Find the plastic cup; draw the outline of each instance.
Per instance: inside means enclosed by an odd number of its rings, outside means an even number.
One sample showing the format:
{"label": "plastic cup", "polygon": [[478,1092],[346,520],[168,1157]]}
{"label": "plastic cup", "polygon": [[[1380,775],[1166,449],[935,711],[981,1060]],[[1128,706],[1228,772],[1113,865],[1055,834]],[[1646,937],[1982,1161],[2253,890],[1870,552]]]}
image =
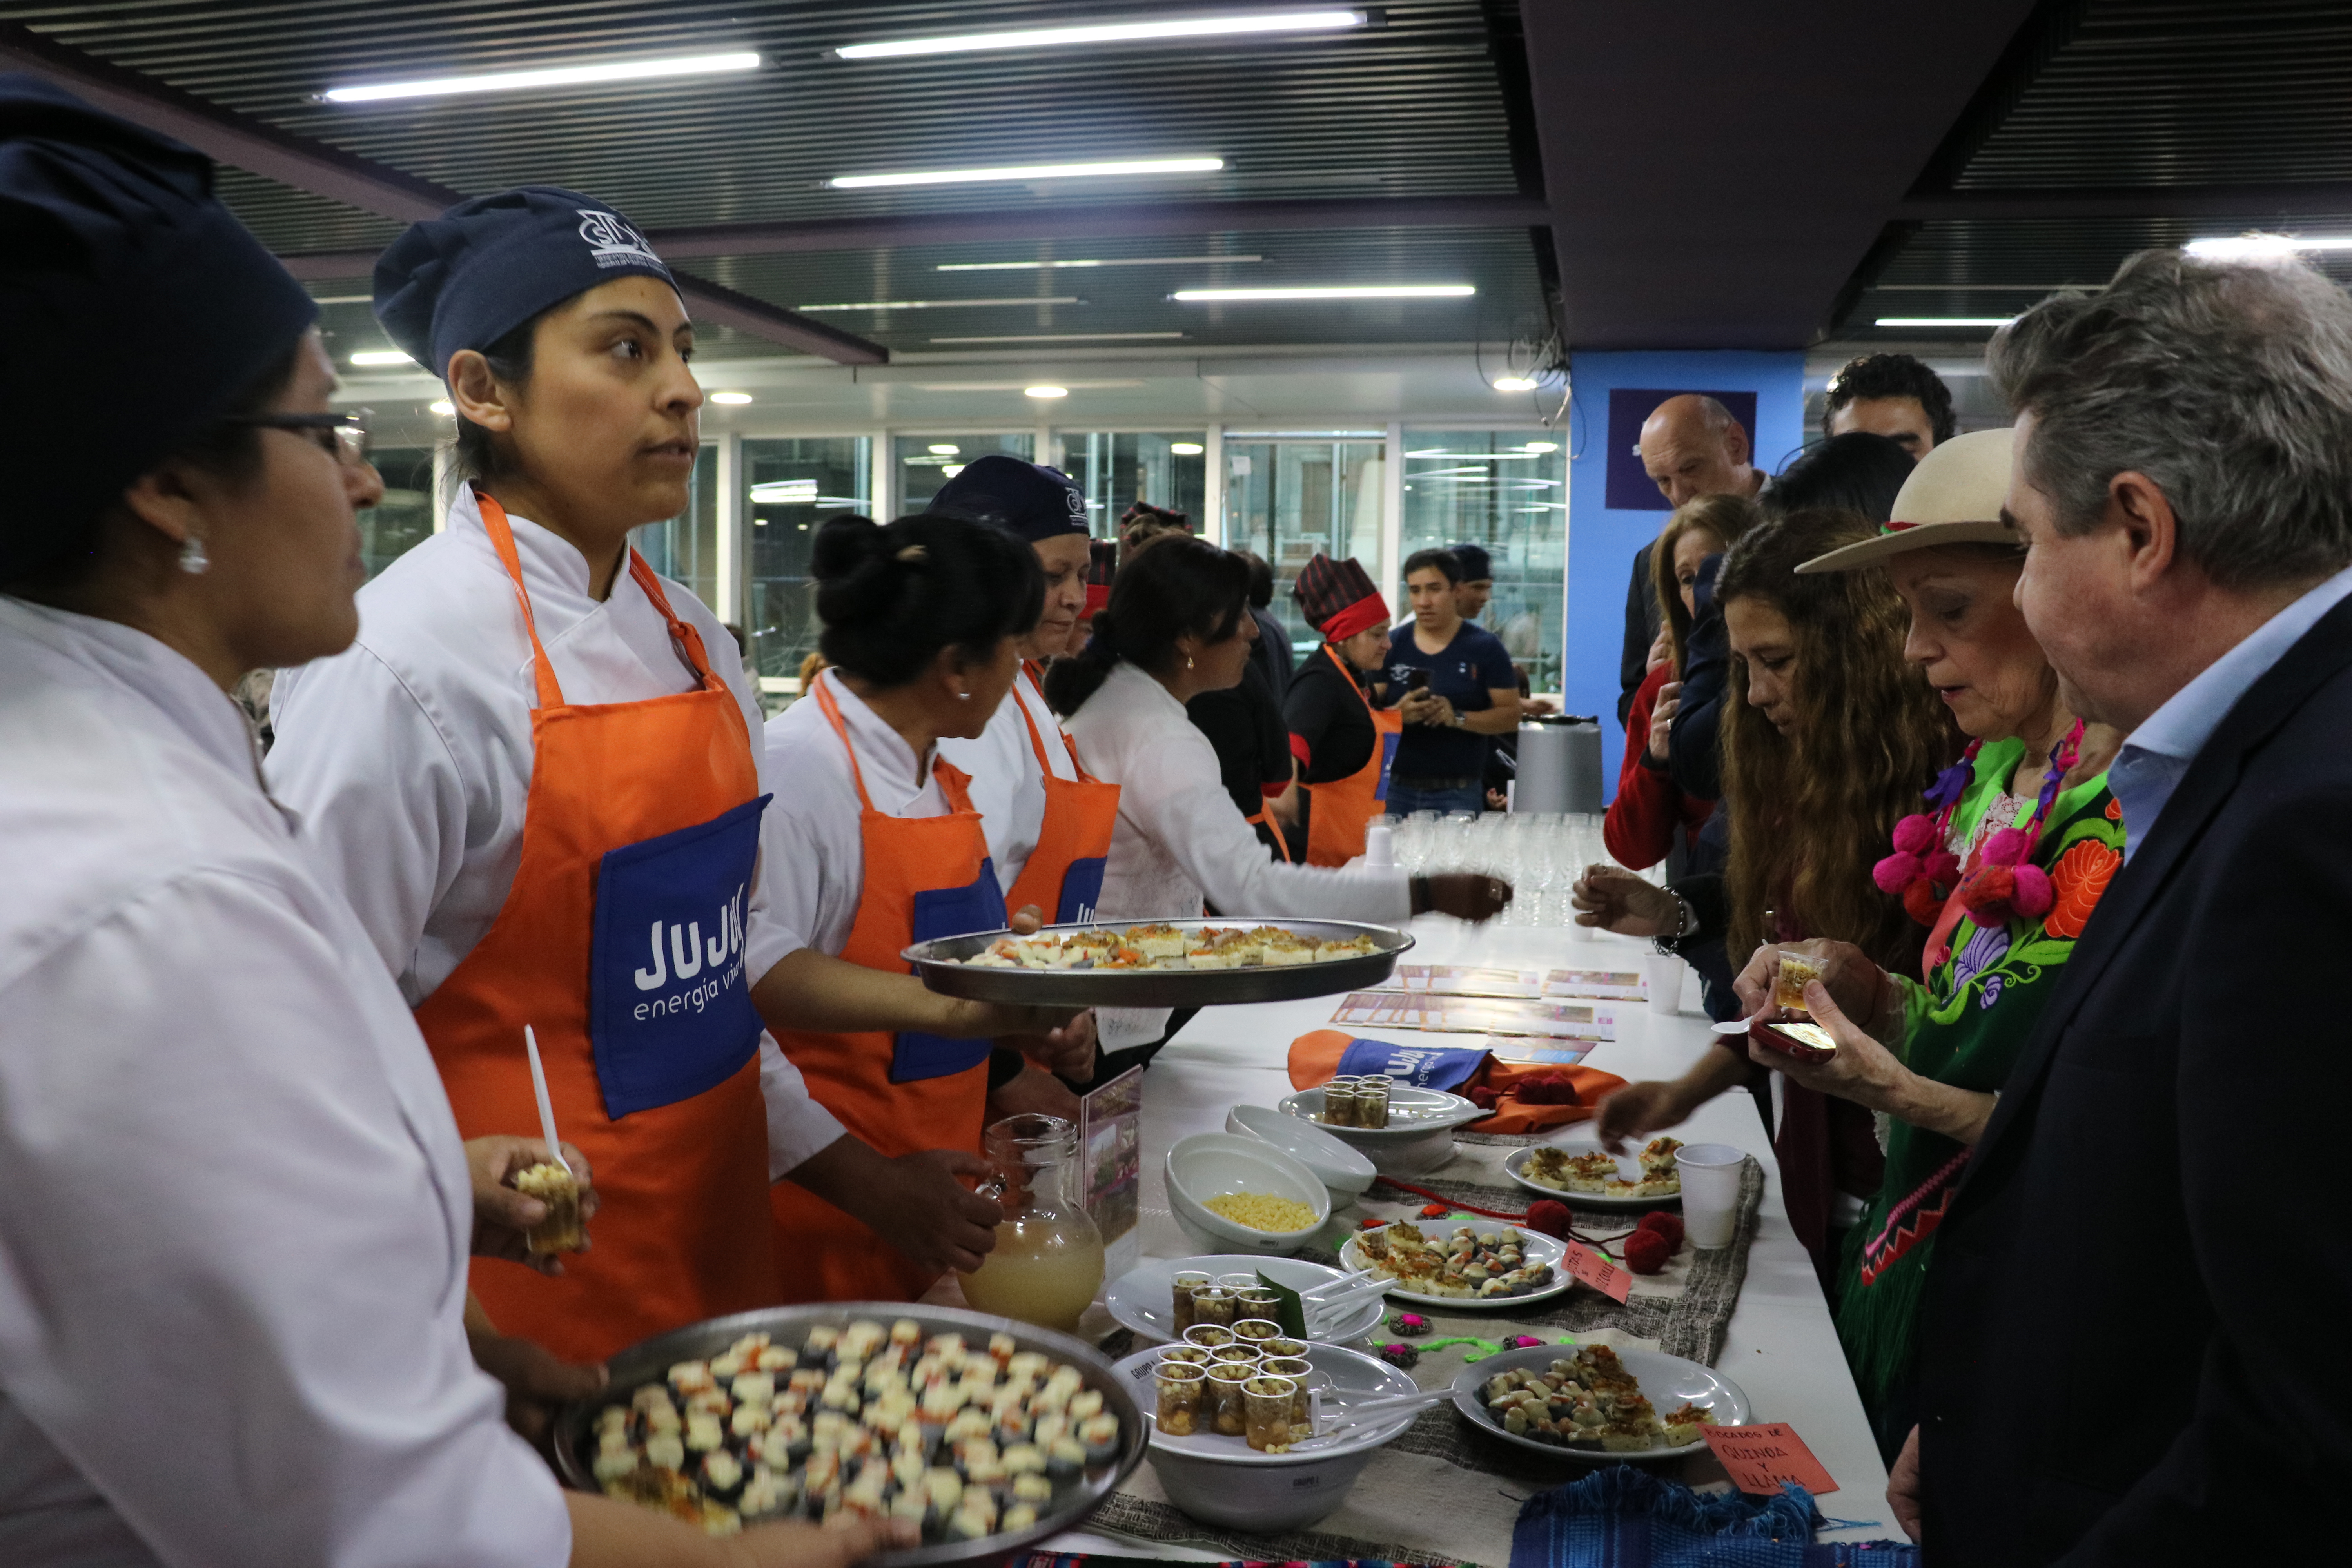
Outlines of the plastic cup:
{"label": "plastic cup", "polygon": [[1356,1085],[1352,1079],[1335,1079],[1327,1082],[1323,1090],[1323,1120],[1326,1125],[1352,1127],[1358,1125]]}
{"label": "plastic cup", "polygon": [[1238,1321],[1234,1327],[1238,1341],[1255,1345],[1263,1342],[1282,1338],[1282,1330],[1279,1322],[1272,1320],[1253,1318]]}
{"label": "plastic cup", "polygon": [[1286,1377],[1259,1375],[1243,1384],[1245,1441],[1252,1449],[1259,1451],[1286,1447],[1292,1439],[1291,1426],[1294,1401],[1298,1390],[1296,1382]]}
{"label": "plastic cup", "polygon": [[1161,1348],[1158,1361],[1161,1363],[1180,1363],[1195,1365],[1204,1369],[1213,1361],[1210,1351],[1191,1343],[1180,1343]]}
{"label": "plastic cup", "polygon": [[1232,1292],[1221,1288],[1213,1287],[1196,1289],[1193,1298],[1193,1327],[1183,1336],[1196,1343],[1205,1342],[1194,1337],[1195,1331],[1203,1326],[1214,1326],[1228,1330],[1236,1319],[1236,1300]]}
{"label": "plastic cup", "polygon": [[1648,1009],[1654,1015],[1671,1016],[1678,1014],[1686,962],[1678,955],[1652,952],[1643,955],[1643,970],[1646,981]]}
{"label": "plastic cup", "polygon": [[1243,1388],[1259,1374],[1256,1363],[1223,1363],[1212,1367],[1208,1373],[1203,1413],[1211,1415],[1213,1429],[1223,1436],[1244,1436],[1247,1427]]}
{"label": "plastic cup", "polygon": [[1744,1152],[1725,1143],[1686,1144],[1675,1153],[1681,1182],[1685,1237],[1696,1249],[1716,1249],[1730,1245],[1736,1232]]}
{"label": "plastic cup", "polygon": [[1270,1358],[1259,1364],[1262,1375],[1289,1379],[1296,1386],[1290,1414],[1295,1436],[1307,1427],[1311,1417],[1310,1380],[1318,1376],[1309,1360],[1300,1357]]}
{"label": "plastic cup", "polygon": [[1384,1129],[1388,1126],[1391,1082],[1384,1077],[1359,1079],[1356,1090],[1356,1115],[1358,1127],[1369,1129]]}
{"label": "plastic cup", "polygon": [[1192,1436],[1196,1430],[1203,1406],[1206,1378],[1201,1367],[1186,1363],[1163,1361],[1155,1368],[1156,1417],[1160,1430],[1172,1436]]}
{"label": "plastic cup", "polygon": [[1234,1342],[1230,1326],[1203,1321],[1197,1322],[1181,1336],[1184,1342],[1206,1352],[1213,1352],[1219,1347]]}
{"label": "plastic cup", "polygon": [[1805,995],[1805,987],[1808,982],[1822,978],[1822,971],[1818,962],[1811,957],[1784,950],[1780,952],[1774,985],[1774,1002],[1780,1007],[1809,1016]]}
{"label": "plastic cup", "polygon": [[1366,827],[1365,869],[1387,869],[1395,868],[1394,829],[1387,824],[1376,822]]}
{"label": "plastic cup", "polygon": [[1195,1322],[1192,1300],[1193,1292],[1213,1283],[1212,1276],[1205,1272],[1187,1270],[1175,1273],[1171,1278],[1171,1303],[1175,1327],[1180,1336]]}

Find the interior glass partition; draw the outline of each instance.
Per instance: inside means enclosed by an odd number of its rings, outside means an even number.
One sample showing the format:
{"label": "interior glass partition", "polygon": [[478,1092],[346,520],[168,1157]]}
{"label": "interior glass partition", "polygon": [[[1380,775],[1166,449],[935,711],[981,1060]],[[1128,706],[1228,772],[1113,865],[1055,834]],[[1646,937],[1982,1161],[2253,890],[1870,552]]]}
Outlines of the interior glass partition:
{"label": "interior glass partition", "polygon": [[743,438],[740,447],[747,623],[751,671],[759,680],[763,700],[775,707],[797,692],[800,664],[815,647],[819,630],[810,596],[808,571],[814,529],[826,518],[843,512],[870,513],[870,437]]}
{"label": "interior glass partition", "polygon": [[1099,538],[1116,537],[1118,521],[1137,500],[1186,513],[1199,532],[1205,526],[1206,436],[1199,432],[1127,434],[1069,431],[1059,433],[1063,467],[1086,492],[1091,533]]}
{"label": "interior glass partition", "polygon": [[700,446],[689,482],[688,507],[677,517],[631,531],[631,542],[656,574],[685,584],[707,605],[717,605],[718,522],[717,445],[706,443]]}
{"label": "interior glass partition", "polygon": [[1500,638],[1536,691],[1559,690],[1564,646],[1564,598],[1567,540],[1566,455],[1557,432],[1532,428],[1488,431],[1405,431],[1401,549],[1405,559],[1417,550],[1472,542],[1488,551],[1494,575],[1494,595],[1480,622]]}
{"label": "interior glass partition", "polygon": [[988,453],[1003,453],[1034,462],[1034,432],[1007,434],[965,435],[900,435],[893,437],[895,498],[892,503],[898,516],[917,512],[925,509],[939,489],[971,458]]}
{"label": "interior glass partition", "polygon": [[370,455],[385,488],[379,504],[356,514],[362,537],[362,559],[370,580],[400,556],[433,533],[436,511],[433,493],[434,453],[431,447],[377,448]]}
{"label": "interior glass partition", "polygon": [[1325,437],[1228,437],[1224,439],[1226,545],[1259,554],[1273,569],[1276,588],[1270,610],[1289,632],[1295,651],[1304,656],[1319,644],[1319,634],[1300,616],[1291,593],[1298,572],[1315,553],[1357,559],[1377,583],[1384,583],[1381,552],[1385,439],[1377,436],[1349,434]]}

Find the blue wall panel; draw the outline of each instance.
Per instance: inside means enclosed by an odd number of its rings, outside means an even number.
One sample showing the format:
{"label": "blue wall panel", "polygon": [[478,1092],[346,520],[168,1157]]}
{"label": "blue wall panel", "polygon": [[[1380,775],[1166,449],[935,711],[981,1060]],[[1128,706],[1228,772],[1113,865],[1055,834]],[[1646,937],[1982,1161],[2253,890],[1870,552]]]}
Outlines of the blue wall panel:
{"label": "blue wall panel", "polygon": [[[1565,697],[1568,712],[1601,714],[1607,793],[1612,796],[1625,739],[1615,718],[1626,593],[1633,556],[1662,527],[1668,510],[1663,497],[1652,493],[1654,508],[1611,508],[1608,475],[1612,458],[1608,420],[1612,393],[1622,388],[1752,393],[1755,398],[1754,461],[1769,471],[1803,441],[1802,352],[1579,352],[1572,358],[1573,408],[1570,421],[1570,533]],[[1622,474],[1617,494],[1626,495]]]}

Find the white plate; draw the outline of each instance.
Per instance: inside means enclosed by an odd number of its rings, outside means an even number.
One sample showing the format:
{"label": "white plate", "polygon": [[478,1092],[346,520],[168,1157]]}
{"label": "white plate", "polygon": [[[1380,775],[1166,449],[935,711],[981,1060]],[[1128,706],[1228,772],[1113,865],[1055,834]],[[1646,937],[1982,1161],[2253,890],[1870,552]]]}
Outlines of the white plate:
{"label": "white plate", "polygon": [[[1114,1375],[1128,1378],[1128,1387],[1146,1415],[1150,1447],[1243,1466],[1297,1466],[1335,1458],[1387,1443],[1411,1426],[1421,1411],[1407,1411],[1340,1441],[1304,1453],[1274,1454],[1251,1449],[1243,1437],[1206,1432],[1178,1437],[1163,1434],[1150,1417],[1158,1404],[1153,1381],[1157,1351],[1144,1351],[1123,1359],[1113,1367]],[[1344,1411],[1349,1405],[1367,1399],[1420,1393],[1410,1375],[1377,1357],[1328,1343],[1311,1345],[1307,1360],[1331,1382],[1322,1399],[1326,1416]]]}
{"label": "white plate", "polygon": [[1276,1109],[1360,1149],[1377,1160],[1383,1147],[1476,1121],[1491,1114],[1465,1098],[1449,1093],[1399,1084],[1391,1089],[1390,1125],[1378,1129],[1325,1125],[1318,1119],[1322,1110],[1323,1090],[1319,1088],[1297,1091],[1281,1099]]}
{"label": "white plate", "polygon": [[[1430,1295],[1392,1286],[1387,1292],[1388,1300],[1429,1307],[1445,1312],[1511,1309],[1551,1300],[1571,1289],[1575,1282],[1564,1270],[1565,1245],[1560,1241],[1522,1226],[1513,1227],[1520,1230],[1522,1252],[1528,1264],[1548,1264],[1554,1269],[1554,1284],[1533,1292],[1483,1300]],[[1351,1271],[1371,1267],[1357,1247],[1357,1235],[1350,1234],[1340,1251],[1340,1262]],[[1433,1227],[1443,1234],[1458,1226],[1445,1220],[1414,1221],[1426,1236]],[[1488,1221],[1498,1227],[1510,1222]],[[1475,1229],[1478,1216],[1469,1216]]]}
{"label": "white plate", "polygon": [[[1504,1168],[1512,1180],[1528,1192],[1578,1206],[1617,1211],[1648,1211],[1682,1203],[1680,1191],[1672,1194],[1628,1196],[1560,1190],[1531,1181],[1520,1173],[1525,1162],[1539,1145],[1531,1145],[1513,1152],[1505,1162]],[[1573,1154],[1600,1151],[1600,1147],[1587,1122],[1571,1129],[1550,1143]],[[1631,1153],[1616,1158],[1620,1175],[1629,1180],[1639,1178],[1639,1159]]]}
{"label": "white plate", "polygon": [[[1502,1352],[1466,1367],[1453,1383],[1454,1406],[1465,1419],[1496,1438],[1551,1458],[1601,1464],[1682,1458],[1705,1448],[1705,1444],[1626,1452],[1568,1448],[1506,1432],[1477,1397],[1478,1386],[1497,1373],[1516,1367],[1539,1369],[1575,1353],[1571,1346],[1548,1345]],[[1746,1426],[1752,1418],[1752,1409],[1742,1389],[1725,1376],[1698,1363],[1654,1351],[1619,1347],[1618,1359],[1638,1381],[1643,1394],[1662,1415],[1691,1403],[1711,1412],[1717,1426]]]}
{"label": "white plate", "polygon": [[[1172,1303],[1172,1276],[1179,1271],[1194,1270],[1216,1275],[1261,1272],[1288,1289],[1302,1289],[1344,1278],[1342,1271],[1328,1266],[1285,1258],[1233,1254],[1202,1256],[1165,1261],[1149,1261],[1108,1285],[1104,1304],[1117,1322],[1139,1334],[1162,1342],[1176,1340]],[[1342,1342],[1361,1338],[1381,1326],[1386,1311],[1382,1298],[1373,1297],[1319,1342]]]}
{"label": "white plate", "polygon": [[1336,1201],[1358,1196],[1369,1190],[1378,1174],[1372,1163],[1360,1151],[1318,1126],[1262,1106],[1236,1105],[1228,1111],[1225,1129],[1235,1135],[1257,1138],[1284,1150],[1309,1168],[1334,1195]]}

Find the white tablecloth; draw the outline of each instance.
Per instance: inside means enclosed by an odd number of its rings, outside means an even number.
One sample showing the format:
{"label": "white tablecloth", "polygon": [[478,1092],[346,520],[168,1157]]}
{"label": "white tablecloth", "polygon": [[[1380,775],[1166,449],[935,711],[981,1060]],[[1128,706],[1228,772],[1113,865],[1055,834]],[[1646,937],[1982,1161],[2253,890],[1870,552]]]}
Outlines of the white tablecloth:
{"label": "white tablecloth", "polygon": [[[1675,1132],[1686,1141],[1728,1142],[1758,1157],[1768,1183],[1745,1283],[1717,1367],[1746,1390],[1759,1420],[1789,1422],[1839,1486],[1819,1500],[1823,1514],[1861,1527],[1823,1532],[1822,1540],[1904,1539],[1884,1500],[1886,1478],[1811,1263],[1790,1229],[1780,1196],[1777,1163],[1746,1093],[1734,1091],[1704,1107]],[[1338,997],[1203,1010],[1156,1059],[1146,1075],[1142,1125],[1141,1253],[1148,1258],[1171,1259],[1194,1252],[1167,1209],[1162,1170],[1167,1150],[1183,1136],[1223,1130],[1227,1110],[1236,1103],[1273,1104],[1290,1089],[1286,1065],[1289,1042],[1309,1030],[1328,1026]],[[1561,931],[1468,926],[1444,916],[1423,916],[1413,921],[1413,963],[1638,970],[1648,944],[1614,937],[1576,942]],[[1687,975],[1682,1013],[1673,1017],[1653,1016],[1641,1002],[1616,1003],[1618,1038],[1595,1046],[1582,1064],[1633,1079],[1676,1077],[1711,1046],[1706,1019],[1698,1009],[1696,979]],[[1215,1554],[1074,1531],[1049,1542],[1052,1550],[1197,1558]],[[1476,1045],[1475,1037],[1429,1034],[1433,1045]],[[1581,1467],[1562,1466],[1563,1481],[1584,1472]]]}

